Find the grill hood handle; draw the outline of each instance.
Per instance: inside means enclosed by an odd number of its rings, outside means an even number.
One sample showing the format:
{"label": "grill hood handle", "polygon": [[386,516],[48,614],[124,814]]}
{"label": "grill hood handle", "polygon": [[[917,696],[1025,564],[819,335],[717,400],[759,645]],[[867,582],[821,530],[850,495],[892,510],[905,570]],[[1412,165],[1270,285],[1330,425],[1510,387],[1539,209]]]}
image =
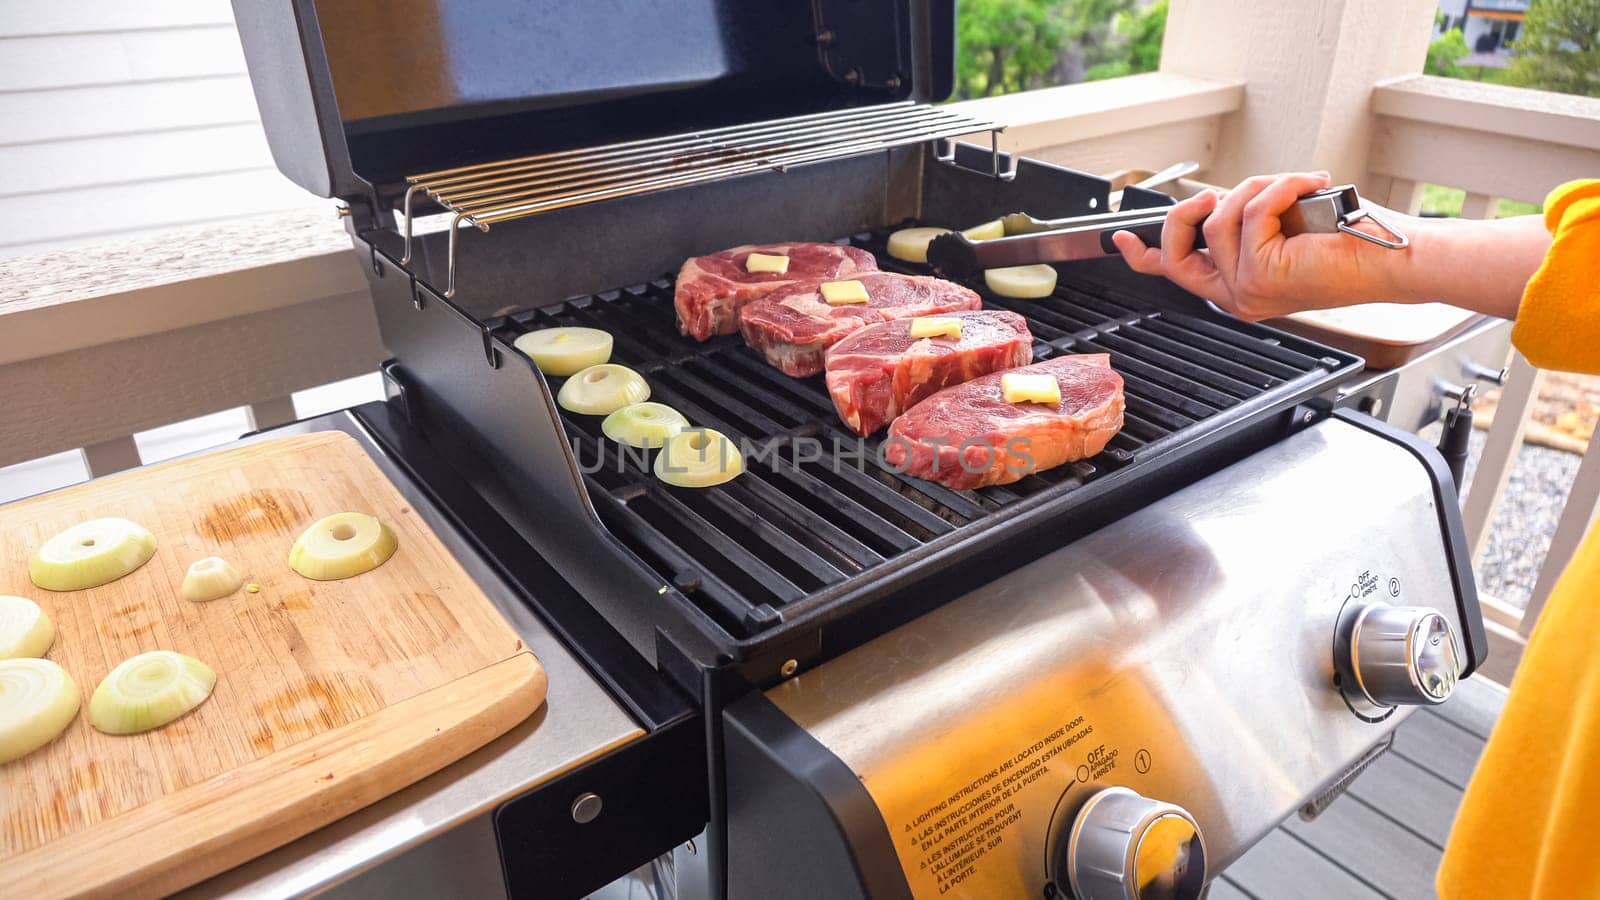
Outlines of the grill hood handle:
{"label": "grill hood handle", "polygon": [[[970,277],[985,269],[1097,258],[1118,253],[1111,238],[1118,231],[1131,231],[1149,246],[1158,247],[1167,209],[1145,209],[1043,221],[1019,212],[1003,217],[1005,237],[976,241],[957,231],[940,235],[928,245],[928,262],[942,274],[955,277]],[[1304,195],[1282,218],[1282,229],[1287,235],[1342,232],[1395,250],[1409,246],[1408,237],[1364,207],[1354,185],[1344,185]],[[1374,235],[1352,227],[1362,219],[1371,219],[1387,236]],[[1197,235],[1196,247],[1204,247],[1203,236]]]}

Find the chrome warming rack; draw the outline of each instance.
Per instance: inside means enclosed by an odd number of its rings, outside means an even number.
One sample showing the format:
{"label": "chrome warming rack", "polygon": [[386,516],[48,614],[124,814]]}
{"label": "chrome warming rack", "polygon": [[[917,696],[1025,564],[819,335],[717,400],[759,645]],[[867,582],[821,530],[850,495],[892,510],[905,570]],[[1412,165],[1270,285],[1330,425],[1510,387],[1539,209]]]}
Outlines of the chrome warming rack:
{"label": "chrome warming rack", "polygon": [[994,177],[1005,179],[1014,174],[1003,169],[998,142],[999,126],[947,109],[905,102],[871,107],[848,109],[579,149],[559,151],[408,176],[403,202],[404,247],[401,265],[409,268],[413,257],[413,236],[418,194],[453,214],[448,230],[446,299],[455,297],[458,236],[464,225],[486,233],[495,224],[588,203],[649,193],[762,171],[782,171],[789,167],[931,141],[945,142],[939,157],[947,160],[952,154],[949,138],[989,131]]}

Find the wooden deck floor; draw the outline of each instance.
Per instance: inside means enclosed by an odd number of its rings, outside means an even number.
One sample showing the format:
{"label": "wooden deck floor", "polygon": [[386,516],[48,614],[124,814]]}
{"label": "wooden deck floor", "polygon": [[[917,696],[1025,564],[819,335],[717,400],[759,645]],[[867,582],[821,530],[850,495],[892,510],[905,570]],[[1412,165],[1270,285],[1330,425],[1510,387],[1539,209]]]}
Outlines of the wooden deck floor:
{"label": "wooden deck floor", "polygon": [[1297,900],[1349,900],[1435,898],[1434,875],[1461,796],[1506,697],[1503,688],[1481,679],[1469,679],[1441,708],[1418,711],[1398,730],[1394,747],[1372,765],[1313,823],[1291,818],[1224,872],[1212,885],[1210,900],[1293,898]]}

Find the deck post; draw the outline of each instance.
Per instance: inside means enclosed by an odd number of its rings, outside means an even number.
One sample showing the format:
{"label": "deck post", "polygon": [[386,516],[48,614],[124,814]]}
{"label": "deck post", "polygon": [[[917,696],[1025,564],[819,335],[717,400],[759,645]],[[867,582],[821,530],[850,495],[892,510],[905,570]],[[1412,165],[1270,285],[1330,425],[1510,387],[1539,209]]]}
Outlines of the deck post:
{"label": "deck post", "polygon": [[123,435],[85,446],[81,450],[86,468],[91,478],[96,478],[142,465],[142,460],[133,435]]}
{"label": "deck post", "polygon": [[1600,500],[1600,430],[1596,430],[1589,441],[1551,542],[1520,624],[1519,631],[1524,637],[1530,636],[1554,586],[1580,546],[1594,519]]}
{"label": "deck post", "polygon": [[1475,473],[1463,504],[1463,516],[1467,540],[1475,566],[1480,559],[1487,545],[1488,530],[1495,517],[1522,444],[1532,406],[1542,379],[1542,371],[1534,367],[1519,353],[1513,352],[1509,375],[1504,387]]}
{"label": "deck post", "polygon": [[1242,2],[1238,0],[1172,0],[1163,44],[1162,71],[1185,75],[1246,80],[1249,86],[1243,109],[1223,120],[1216,160],[1206,179],[1227,186],[1253,175],[1314,168],[1328,169],[1339,181],[1357,181],[1369,197],[1388,197],[1388,184],[1369,183],[1368,157],[1376,122],[1370,105],[1373,85],[1383,79],[1421,73],[1437,7],[1435,0],[1328,0],[1322,3]]}

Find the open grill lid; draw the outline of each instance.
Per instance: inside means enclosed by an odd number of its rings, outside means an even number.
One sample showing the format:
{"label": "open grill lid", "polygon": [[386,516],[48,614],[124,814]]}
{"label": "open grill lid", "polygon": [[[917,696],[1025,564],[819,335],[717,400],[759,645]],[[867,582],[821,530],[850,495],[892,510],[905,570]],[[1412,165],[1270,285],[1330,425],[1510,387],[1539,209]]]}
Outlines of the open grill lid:
{"label": "open grill lid", "polygon": [[523,156],[866,106],[944,99],[953,88],[955,0],[824,0],[779,4],[708,0],[643,3],[618,0],[297,0],[281,3],[234,0],[234,10],[271,151],[283,174],[317,195],[350,199],[394,188],[409,175]]}

